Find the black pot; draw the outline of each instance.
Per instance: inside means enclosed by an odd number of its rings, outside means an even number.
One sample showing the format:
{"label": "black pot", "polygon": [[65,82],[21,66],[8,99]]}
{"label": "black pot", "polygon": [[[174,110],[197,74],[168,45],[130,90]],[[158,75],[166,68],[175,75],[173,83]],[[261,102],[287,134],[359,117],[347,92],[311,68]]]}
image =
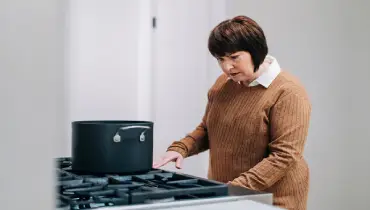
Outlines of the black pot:
{"label": "black pot", "polygon": [[101,174],[125,174],[141,172],[145,172],[152,169],[153,153],[153,122],[145,121],[76,121],[72,123],[72,170],[74,171]]}

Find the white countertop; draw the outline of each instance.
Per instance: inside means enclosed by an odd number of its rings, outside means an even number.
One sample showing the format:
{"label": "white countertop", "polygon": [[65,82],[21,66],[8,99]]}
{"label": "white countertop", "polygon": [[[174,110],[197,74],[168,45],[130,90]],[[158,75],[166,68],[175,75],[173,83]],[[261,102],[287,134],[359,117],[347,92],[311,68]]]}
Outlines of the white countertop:
{"label": "white countertop", "polygon": [[227,209],[234,210],[248,210],[246,209],[255,210],[281,210],[281,209],[270,205],[264,204],[250,200],[241,200],[237,201],[234,201],[222,203],[204,204],[196,206],[175,207],[171,208],[166,208],[166,210],[175,210],[173,209],[180,210],[198,210],[196,209],[203,210],[223,210]]}
{"label": "white countertop", "polygon": [[163,210],[174,209],[185,210],[190,209],[194,210],[213,209],[225,209],[230,207],[234,210],[242,209],[265,210],[276,210],[281,208],[272,207],[272,202],[273,198],[272,194],[255,194],[257,195],[233,196],[229,196],[218,198],[201,199],[181,201],[162,203],[146,204],[142,204],[125,206],[121,206],[103,207],[97,209],[102,210]]}
{"label": "white countertop", "polygon": [[[248,209],[255,210],[281,210],[281,208],[275,207],[269,204],[258,202],[258,201],[242,199],[237,199],[233,200],[223,201],[219,201],[199,202],[176,202],[176,204],[168,205],[170,203],[164,204],[140,205],[135,206],[109,207],[99,208],[99,210],[176,210],[222,210],[228,209],[237,210],[244,210]],[[265,199],[260,200],[263,202]]]}

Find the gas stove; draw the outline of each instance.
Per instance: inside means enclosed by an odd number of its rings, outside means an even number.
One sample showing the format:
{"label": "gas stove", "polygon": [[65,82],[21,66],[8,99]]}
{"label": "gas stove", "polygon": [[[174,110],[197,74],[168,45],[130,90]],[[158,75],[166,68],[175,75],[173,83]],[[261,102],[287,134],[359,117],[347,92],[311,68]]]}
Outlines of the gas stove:
{"label": "gas stove", "polygon": [[144,173],[132,174],[96,174],[80,173],[73,171],[71,167],[72,163],[69,157],[57,158],[56,170],[57,178],[56,186],[57,190],[57,200],[56,204],[58,209],[95,209],[110,206],[127,206],[131,205],[170,202],[199,199],[215,198],[228,195],[228,187],[226,184],[189,175],[162,170],[152,170]]}

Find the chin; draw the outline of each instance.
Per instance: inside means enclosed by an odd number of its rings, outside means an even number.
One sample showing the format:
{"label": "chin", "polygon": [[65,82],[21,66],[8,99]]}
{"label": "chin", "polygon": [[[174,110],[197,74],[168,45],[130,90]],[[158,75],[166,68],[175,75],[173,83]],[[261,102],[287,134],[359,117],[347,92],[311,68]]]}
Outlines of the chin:
{"label": "chin", "polygon": [[243,78],[237,77],[235,78],[231,77],[231,79],[235,82],[243,82],[246,80]]}
{"label": "chin", "polygon": [[233,78],[229,78],[234,82],[241,82],[239,79]]}

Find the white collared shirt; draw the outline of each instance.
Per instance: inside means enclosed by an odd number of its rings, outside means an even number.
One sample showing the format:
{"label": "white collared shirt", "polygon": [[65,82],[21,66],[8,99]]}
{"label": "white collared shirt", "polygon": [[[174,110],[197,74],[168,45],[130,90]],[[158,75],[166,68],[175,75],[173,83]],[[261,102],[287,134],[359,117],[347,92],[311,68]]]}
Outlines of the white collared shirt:
{"label": "white collared shirt", "polygon": [[[266,58],[265,63],[267,59],[270,63],[271,62],[268,66],[268,69],[263,72],[260,76],[249,84],[250,88],[252,86],[260,85],[259,84],[265,87],[266,88],[270,87],[269,86],[273,81],[279,74],[281,71],[280,65],[274,57],[270,55],[267,55]],[[260,67],[260,68],[263,67],[263,63]],[[264,69],[259,69],[262,70]]]}

